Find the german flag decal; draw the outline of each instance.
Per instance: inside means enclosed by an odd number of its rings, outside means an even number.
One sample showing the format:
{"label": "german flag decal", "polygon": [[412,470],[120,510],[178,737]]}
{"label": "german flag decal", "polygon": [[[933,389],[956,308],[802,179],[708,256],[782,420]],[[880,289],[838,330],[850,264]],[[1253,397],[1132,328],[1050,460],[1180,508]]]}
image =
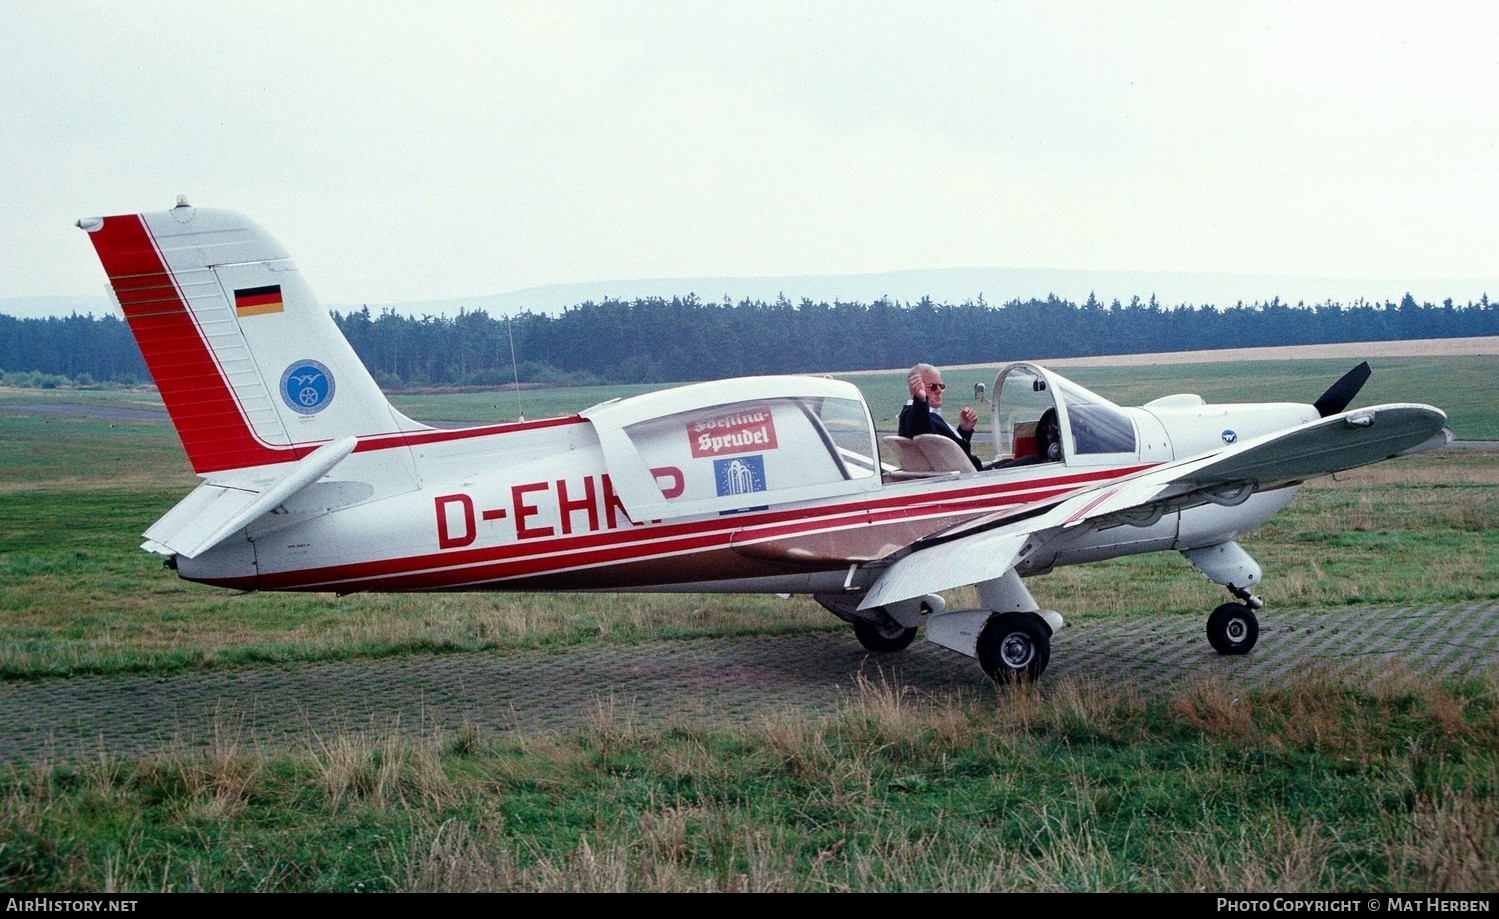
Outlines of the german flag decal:
{"label": "german flag decal", "polygon": [[283,312],[284,306],[280,285],[272,285],[245,289],[235,290],[235,306],[237,318]]}

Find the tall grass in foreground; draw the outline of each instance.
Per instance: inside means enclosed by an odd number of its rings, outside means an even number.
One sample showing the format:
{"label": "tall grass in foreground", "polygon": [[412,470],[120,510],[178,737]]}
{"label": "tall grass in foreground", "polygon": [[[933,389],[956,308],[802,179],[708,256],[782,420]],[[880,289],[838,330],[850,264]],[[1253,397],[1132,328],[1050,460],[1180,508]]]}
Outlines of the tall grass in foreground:
{"label": "tall grass in foreground", "polygon": [[493,736],[428,729],[315,737],[294,754],[260,754],[224,724],[205,745],[181,744],[135,760],[101,754],[96,763],[64,766],[41,763],[0,776],[0,887],[13,892],[288,891],[1495,891],[1499,875],[1499,680],[1445,688],[1399,679],[1371,689],[1324,677],[1242,696],[1206,681],[1168,698],[1148,700],[1115,685],[1066,682],[965,701],[924,697],[878,679],[866,681],[833,716],[776,713],[751,724],[645,723],[606,703],[581,728],[561,733]]}

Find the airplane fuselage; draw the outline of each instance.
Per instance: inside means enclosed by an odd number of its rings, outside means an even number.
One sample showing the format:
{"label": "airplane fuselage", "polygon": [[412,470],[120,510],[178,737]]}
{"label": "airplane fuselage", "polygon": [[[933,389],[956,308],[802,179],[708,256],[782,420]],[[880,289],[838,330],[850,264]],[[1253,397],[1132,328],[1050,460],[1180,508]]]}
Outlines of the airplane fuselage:
{"label": "airplane fuselage", "polygon": [[[785,593],[825,593],[861,589],[868,582],[867,565],[927,535],[969,519],[1111,481],[1152,467],[1150,461],[1078,467],[1055,463],[883,483],[879,489],[850,496],[669,520],[632,520],[615,487],[587,420],[577,417],[372,442],[339,465],[338,479],[378,479],[383,468],[406,464],[404,453],[419,452],[424,481],[414,489],[328,511],[315,507],[308,519],[279,521],[274,515],[196,558],[178,558],[177,571],[185,579],[238,589],[350,592],[428,590],[629,590]],[[1255,527],[1287,501],[1295,489],[1281,489],[1231,509],[1212,507],[1164,515],[1147,525],[1082,534],[1063,554],[1032,560],[1020,573],[1040,573],[1056,565],[1180,546],[1184,529],[1192,545],[1234,537]],[[651,469],[668,500],[685,472],[664,465]]]}

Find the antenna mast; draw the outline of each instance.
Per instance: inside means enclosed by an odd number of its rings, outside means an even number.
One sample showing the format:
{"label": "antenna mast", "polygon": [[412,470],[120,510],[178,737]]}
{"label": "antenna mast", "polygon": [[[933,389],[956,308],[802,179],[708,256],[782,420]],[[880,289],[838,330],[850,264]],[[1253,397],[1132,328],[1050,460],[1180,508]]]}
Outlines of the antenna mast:
{"label": "antenna mast", "polygon": [[525,418],[521,399],[518,375],[518,364],[516,358],[512,327],[513,317],[507,315],[507,336],[509,340],[514,378],[518,415],[518,420],[523,422]]}

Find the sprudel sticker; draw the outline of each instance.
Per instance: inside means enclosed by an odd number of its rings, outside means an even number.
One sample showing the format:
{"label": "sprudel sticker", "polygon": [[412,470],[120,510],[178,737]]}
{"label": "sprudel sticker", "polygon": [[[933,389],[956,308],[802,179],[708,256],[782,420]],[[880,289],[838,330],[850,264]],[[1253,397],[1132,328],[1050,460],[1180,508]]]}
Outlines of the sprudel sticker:
{"label": "sprudel sticker", "polygon": [[702,457],[761,452],[778,448],[772,411],[767,405],[688,423],[687,429],[692,457]]}
{"label": "sprudel sticker", "polygon": [[327,367],[316,360],[304,359],[291,364],[282,374],[280,390],[282,398],[289,407],[300,414],[309,415],[319,412],[330,404],[335,395],[335,381]]}

